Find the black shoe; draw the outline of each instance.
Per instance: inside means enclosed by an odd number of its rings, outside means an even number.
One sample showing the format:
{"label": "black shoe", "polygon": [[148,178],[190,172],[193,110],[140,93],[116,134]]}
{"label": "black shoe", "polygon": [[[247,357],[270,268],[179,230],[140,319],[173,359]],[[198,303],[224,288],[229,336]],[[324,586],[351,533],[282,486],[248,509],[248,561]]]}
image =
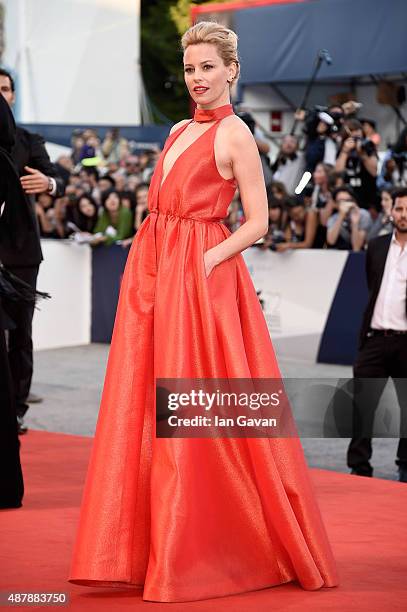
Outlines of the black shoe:
{"label": "black shoe", "polygon": [[23,435],[27,433],[28,429],[28,428],[24,423],[24,417],[20,416],[17,416],[18,435]]}
{"label": "black shoe", "polygon": [[30,404],[37,403],[41,403],[43,400],[43,398],[33,393],[30,393],[27,398],[26,401],[28,403],[32,403]]}
{"label": "black shoe", "polygon": [[398,481],[399,479],[399,482],[407,483],[407,466],[399,466],[398,470],[399,474]]}
{"label": "black shoe", "polygon": [[373,474],[373,470],[369,471],[364,471],[359,469],[353,468],[350,473],[355,475],[368,477],[372,477]]}

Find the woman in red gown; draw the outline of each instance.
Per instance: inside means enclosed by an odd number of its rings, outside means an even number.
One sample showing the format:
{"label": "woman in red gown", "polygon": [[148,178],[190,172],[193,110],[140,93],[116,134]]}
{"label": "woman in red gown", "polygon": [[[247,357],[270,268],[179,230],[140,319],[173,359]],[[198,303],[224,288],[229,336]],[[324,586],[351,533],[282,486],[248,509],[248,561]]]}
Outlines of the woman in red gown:
{"label": "woman in red gown", "polygon": [[[173,127],[159,159],[150,186],[148,200],[149,214],[140,227],[130,250],[122,283],[97,426],[84,491],[68,581],[81,585],[141,587],[144,600],[166,602],[191,601],[240,593],[296,581],[306,590],[337,586],[336,567],[315,497],[299,438],[156,438],[155,378],[279,378],[280,374],[264,316],[241,252],[267,232],[268,210],[261,164],[255,141],[245,124],[234,114],[230,101],[230,85],[238,76],[237,37],[233,32],[214,22],[202,22],[189,29],[182,38],[187,89],[197,105],[193,119],[180,122]],[[238,185],[247,221],[232,235],[222,222]]]}

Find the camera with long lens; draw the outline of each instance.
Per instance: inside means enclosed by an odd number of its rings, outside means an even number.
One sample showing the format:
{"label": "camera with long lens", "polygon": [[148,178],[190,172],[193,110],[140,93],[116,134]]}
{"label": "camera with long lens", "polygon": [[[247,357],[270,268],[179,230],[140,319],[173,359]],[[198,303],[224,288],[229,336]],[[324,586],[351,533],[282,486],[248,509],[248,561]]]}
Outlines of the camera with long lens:
{"label": "camera with long lens", "polygon": [[329,107],[320,105],[314,105],[314,112],[318,114],[318,119],[325,122],[328,126],[331,133],[337,132],[341,129],[342,125],[341,121],[343,118],[343,113],[337,112],[328,112]]}
{"label": "camera with long lens", "polygon": [[327,133],[329,134],[338,132],[340,128],[340,113],[328,113],[328,106],[315,105],[311,110],[307,111],[304,126],[304,133],[308,135],[311,138],[315,138],[317,134],[317,127],[320,121],[324,122],[328,126]]}

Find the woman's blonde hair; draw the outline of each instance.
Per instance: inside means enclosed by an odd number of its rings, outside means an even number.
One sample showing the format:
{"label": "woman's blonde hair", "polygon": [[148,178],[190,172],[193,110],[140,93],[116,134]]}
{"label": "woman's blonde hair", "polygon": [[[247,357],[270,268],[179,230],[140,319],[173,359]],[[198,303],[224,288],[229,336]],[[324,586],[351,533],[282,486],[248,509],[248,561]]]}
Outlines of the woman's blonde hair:
{"label": "woman's blonde hair", "polygon": [[237,82],[240,72],[240,65],[238,55],[237,44],[238,38],[236,33],[221,24],[214,21],[201,21],[189,28],[183,35],[181,39],[181,45],[184,52],[188,46],[201,43],[208,43],[216,45],[218,53],[226,66],[230,66],[232,63],[236,63],[236,75],[229,84]]}

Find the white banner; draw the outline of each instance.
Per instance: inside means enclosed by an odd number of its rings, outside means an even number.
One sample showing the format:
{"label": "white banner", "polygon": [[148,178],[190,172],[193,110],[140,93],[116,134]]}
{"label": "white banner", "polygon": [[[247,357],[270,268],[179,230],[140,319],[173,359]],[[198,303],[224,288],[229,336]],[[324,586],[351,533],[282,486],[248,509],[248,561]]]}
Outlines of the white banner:
{"label": "white banner", "polygon": [[252,277],[256,290],[261,292],[260,297],[263,301],[264,312],[272,340],[278,343],[279,355],[315,360],[320,340],[335,293],[348,255],[348,251],[301,249],[282,252],[262,251],[254,246],[243,251],[244,258]]}
{"label": "white banner", "polygon": [[[284,253],[265,252],[253,247],[244,251],[243,255],[253,280],[256,290],[261,291],[265,316],[273,343],[277,344],[279,356],[298,359],[315,360],[319,344],[341,275],[348,256],[348,251],[322,250],[295,250]],[[43,240],[42,245],[45,261],[41,264],[38,282],[38,288],[51,294],[53,299],[40,302],[34,317],[34,347],[38,349],[85,344],[90,343],[91,313],[92,300],[91,293],[91,248],[86,245],[77,245],[67,241]]]}
{"label": "white banner", "polygon": [[51,295],[51,299],[40,301],[34,314],[33,327],[33,339],[34,349],[46,349],[86,344],[90,344],[91,318],[91,248],[87,245],[77,245],[67,241],[50,240],[41,240],[44,259],[40,267],[37,285],[38,290],[47,292]]}

